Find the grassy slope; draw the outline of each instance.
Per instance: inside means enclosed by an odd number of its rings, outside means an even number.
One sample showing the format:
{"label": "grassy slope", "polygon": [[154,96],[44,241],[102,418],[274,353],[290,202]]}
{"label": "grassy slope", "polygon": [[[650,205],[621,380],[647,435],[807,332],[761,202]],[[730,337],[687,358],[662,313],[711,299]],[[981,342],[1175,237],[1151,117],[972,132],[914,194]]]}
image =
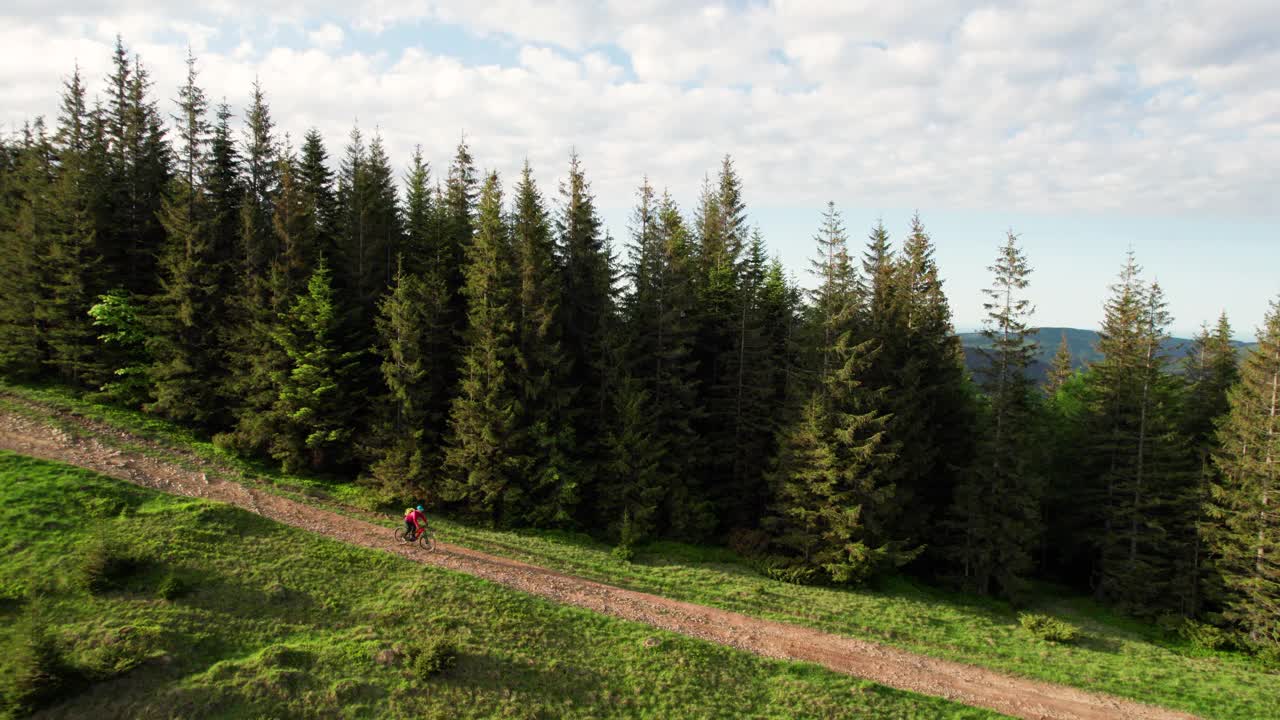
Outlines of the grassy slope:
{"label": "grassy slope", "polygon": [[[129,672],[91,687],[45,712],[48,717],[322,717],[778,717],[989,718],[991,713],[892,690],[805,665],[764,660],[737,651],[551,603],[463,575],[425,567],[397,557],[305,534],[240,510],[203,501],[167,496],[63,465],[0,452],[0,588],[28,599],[0,605],[0,678],[11,677],[19,630],[31,614],[43,617],[77,665],[90,666],[124,636],[132,652],[150,659]],[[91,595],[76,582],[75,563],[91,532],[124,539],[156,560],[119,592]],[[373,654],[398,642],[412,642],[442,631],[454,634],[460,645],[458,667],[428,681],[416,681],[402,669],[374,663]],[[157,599],[155,588],[166,574],[176,572],[193,580],[193,590],[173,601]],[[93,518],[89,528],[71,521],[76,508]]]}
{"label": "grassy slope", "polygon": [[[1150,626],[1121,617],[1086,599],[1046,587],[1035,607],[1082,626],[1086,637],[1074,646],[1054,646],[1029,637],[1016,625],[1016,613],[1005,605],[896,580],[877,590],[852,590],[791,586],[762,577],[727,551],[661,543],[645,548],[631,565],[620,564],[610,556],[608,547],[581,535],[549,532],[496,532],[438,519],[434,520],[442,540],[543,565],[585,577],[666,596],[884,642],[931,655],[958,660],[1034,678],[1108,692],[1213,718],[1256,718],[1280,693],[1280,674],[1243,655],[1199,650],[1165,637]],[[70,398],[60,391],[6,388],[12,392],[188,448],[210,459],[229,460],[225,454],[185,431],[136,413],[91,405]],[[362,501],[358,489],[348,485],[330,485],[314,479],[283,477],[239,460],[231,460],[248,473],[298,497],[329,489],[343,501]]]}

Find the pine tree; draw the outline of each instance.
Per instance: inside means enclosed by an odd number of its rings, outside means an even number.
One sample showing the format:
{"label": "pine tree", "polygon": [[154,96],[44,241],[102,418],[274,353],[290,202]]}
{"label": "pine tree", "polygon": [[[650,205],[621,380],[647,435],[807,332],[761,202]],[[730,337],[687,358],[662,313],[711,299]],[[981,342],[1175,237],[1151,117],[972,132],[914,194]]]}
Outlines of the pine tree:
{"label": "pine tree", "polygon": [[1075,372],[1072,356],[1065,331],[1051,363],[1045,387],[1046,395],[1053,398]]}
{"label": "pine tree", "polygon": [[513,256],[509,231],[503,217],[502,191],[496,172],[487,177],[479,200],[475,233],[467,250],[465,294],[469,305],[459,392],[454,398],[451,415],[451,437],[445,460],[450,483],[445,498],[462,504],[468,511],[484,516],[496,527],[512,521],[508,511],[524,502],[521,479],[528,470],[528,458],[517,454],[523,440],[517,432],[519,412],[515,371],[519,361],[514,343],[515,315]]}
{"label": "pine tree", "polygon": [[217,316],[220,273],[210,236],[209,211],[202,180],[206,164],[209,127],[206,119],[207,103],[203,91],[196,83],[195,58],[189,55],[187,82],[179,91],[179,115],[175,118],[181,143],[178,154],[178,174],[163,205],[160,219],[168,234],[160,262],[160,293],[152,300],[149,321],[149,347],[155,363],[150,372],[155,400],[147,409],[173,419],[205,422],[215,417],[218,404],[209,378],[216,373],[217,350],[213,319]]}
{"label": "pine tree", "polygon": [[840,584],[860,584],[877,574],[910,561],[919,553],[890,538],[887,522],[896,491],[884,471],[894,457],[894,449],[886,440],[887,417],[879,410],[880,395],[857,380],[866,369],[871,351],[868,343],[849,347],[850,333],[843,334],[830,351],[839,361],[809,398],[797,422],[783,434],[777,463],[769,477],[774,490],[774,516],[765,523],[792,569],[785,577],[801,580],[824,580]]}
{"label": "pine tree", "polygon": [[[439,478],[448,399],[447,373],[442,361],[447,357],[442,346],[446,345],[451,329],[446,323],[448,315],[448,295],[442,279],[433,273],[421,276],[407,270],[402,263],[389,293],[382,299],[377,323],[382,375],[392,413],[383,432],[377,459],[370,467],[372,483],[384,497],[408,497],[439,498],[441,493]],[[414,231],[411,219],[409,237],[413,239]]]}
{"label": "pine tree", "polygon": [[465,282],[464,269],[466,252],[472,241],[480,183],[471,153],[464,137],[459,143],[446,180],[445,192],[441,200],[442,238],[439,263],[451,296],[452,322],[456,336],[461,339],[467,324],[466,297],[462,289]]}
{"label": "pine tree", "polygon": [[[571,460],[581,465],[583,478],[592,476],[590,461],[600,456],[595,441],[598,429],[605,425],[607,396],[605,376],[609,326],[613,315],[613,272],[609,250],[591,192],[577,154],[571,154],[568,177],[560,186],[561,205],[555,221],[557,261],[561,279],[559,319],[562,348],[568,369],[567,386],[576,390],[570,413],[576,448]],[[590,487],[584,485],[579,488],[581,507],[593,507],[595,498]]]}
{"label": "pine tree", "polygon": [[517,399],[521,410],[518,422],[526,447],[520,452],[530,457],[531,465],[526,476],[525,503],[516,510],[522,522],[542,526],[569,524],[578,499],[579,471],[571,456],[574,446],[574,430],[569,418],[574,395],[566,369],[557,319],[560,308],[560,281],[549,217],[527,161],[516,187],[511,224],[516,276],[517,321],[515,326]]}
{"label": "pine tree", "polygon": [[606,492],[602,492],[596,512],[600,518],[600,525],[618,545],[617,553],[628,560],[637,543],[655,534],[660,526],[661,518],[659,514],[664,498],[670,491],[670,477],[663,467],[670,450],[658,428],[650,393],[642,388],[640,381],[632,377],[625,377],[616,385],[612,404],[614,411],[601,445],[602,457],[600,468],[605,477]]}
{"label": "pine tree", "polygon": [[354,305],[353,331],[367,331],[368,325],[365,320],[374,314],[377,303],[391,282],[396,258],[400,250],[402,230],[398,203],[391,168],[380,137],[376,134],[366,149],[359,128],[352,130],[351,139],[340,174],[339,197],[340,212],[343,222],[342,253],[347,269],[346,285]]}
{"label": "pine tree", "polygon": [[782,435],[776,464],[768,478],[774,494],[773,514],[765,523],[791,560],[796,578],[824,579],[839,583],[859,583],[890,566],[908,561],[919,552],[888,538],[896,491],[889,469],[895,460],[896,444],[890,441],[882,391],[866,384],[876,351],[873,340],[853,344],[854,333],[850,323],[862,298],[847,250],[847,241],[835,204],[830,202],[815,242],[818,250],[811,269],[819,284],[811,293],[811,322],[816,351],[809,360],[812,376],[800,415]]}
{"label": "pine tree", "polygon": [[895,470],[901,474],[897,482],[900,502],[899,531],[905,536],[940,547],[943,541],[941,515],[951,504],[960,469],[968,466],[972,460],[976,419],[973,396],[965,369],[963,352],[951,322],[951,313],[935,260],[933,243],[917,215],[913,219],[894,273],[893,301],[898,306],[889,319],[898,325],[879,323],[887,333],[875,336],[883,350],[878,359],[882,369],[871,377],[887,374],[890,378],[890,434],[902,445],[900,458]]}
{"label": "pine tree", "polygon": [[[696,361],[691,357],[696,336],[694,317],[697,308],[692,245],[679,210],[668,194],[659,197],[646,179],[637,192],[637,204],[630,223],[631,240],[624,272],[629,290],[620,303],[624,330],[618,350],[623,380],[616,386],[615,417],[605,455],[612,469],[602,481],[598,522],[619,532],[624,515],[631,542],[667,530],[710,524],[710,506],[695,495],[698,485],[689,477],[691,469],[700,467],[705,453],[703,442],[693,427],[703,414],[697,391]],[[634,475],[622,469],[635,453],[658,455],[657,466]],[[625,444],[641,437],[647,444],[643,447],[630,447]],[[679,453],[660,453],[654,448],[680,448]],[[643,479],[643,487],[630,486]],[[634,414],[644,412],[647,421]]]}
{"label": "pine tree", "polygon": [[54,151],[40,118],[33,124],[26,125],[20,142],[8,157],[11,164],[0,181],[4,196],[4,226],[0,230],[0,288],[6,301],[0,304],[0,370],[10,377],[30,377],[38,374],[47,355],[47,346],[37,317],[43,301],[41,282],[42,257],[46,256],[51,223],[49,199],[54,182]]}
{"label": "pine tree", "polygon": [[1214,330],[1204,325],[1193,340],[1184,364],[1183,378],[1187,385],[1182,431],[1195,453],[1196,487],[1186,498],[1189,507],[1184,511],[1195,520],[1195,526],[1183,529],[1194,536],[1179,539],[1189,552],[1179,558],[1177,575],[1183,582],[1173,591],[1182,601],[1181,611],[1188,616],[1199,615],[1204,603],[1206,585],[1216,585],[1203,540],[1205,533],[1205,510],[1211,500],[1210,488],[1222,480],[1212,457],[1217,447],[1216,424],[1229,411],[1228,392],[1239,380],[1238,356],[1232,341],[1232,330],[1226,314],[1222,313]]}
{"label": "pine tree", "polygon": [[232,352],[227,341],[236,335],[235,323],[240,319],[235,300],[241,288],[237,255],[243,190],[240,171],[240,160],[230,123],[231,113],[225,101],[218,105],[211,130],[204,174],[204,192],[207,203],[207,229],[212,271],[217,280],[211,299],[211,324],[215,331],[210,363],[217,371],[206,379],[220,397],[216,422],[220,427],[226,423],[228,411],[239,403],[227,394],[230,384],[227,376]]}
{"label": "pine tree", "polygon": [[328,165],[328,154],[318,129],[312,128],[305,134],[298,166],[298,181],[304,192],[311,196],[315,211],[317,255],[332,258],[339,257],[338,241],[339,227],[339,215],[334,176]]}
{"label": "pine tree", "polygon": [[279,238],[273,224],[273,217],[280,190],[281,155],[272,117],[260,84],[255,81],[246,117],[243,157],[239,160],[243,173],[239,194],[235,264],[236,292],[230,304],[226,336],[222,341],[228,352],[229,379],[224,394],[235,401],[236,430],[217,439],[245,453],[270,451],[278,429],[273,408],[279,399],[276,378],[287,370],[288,359],[276,340],[281,315],[289,310],[295,299],[282,275],[272,273],[279,251]]}
{"label": "pine tree", "polygon": [[1166,372],[1167,357],[1160,351],[1167,337],[1169,318],[1159,285],[1145,286],[1139,278],[1140,270],[1131,252],[1109,302],[1098,347],[1104,358],[1093,366],[1092,374],[1096,375],[1093,407],[1094,475],[1099,479],[1081,511],[1103,519],[1101,527],[1095,527],[1098,558],[1095,570],[1098,594],[1138,613],[1173,607],[1175,599],[1171,594],[1176,559],[1185,551],[1195,517],[1188,514],[1187,496],[1195,488],[1184,441],[1177,431],[1178,381]]}
{"label": "pine tree", "polygon": [[994,584],[1004,596],[1020,598],[1034,565],[1032,555],[1041,533],[1041,479],[1035,475],[1034,438],[1030,431],[1035,419],[1031,384],[1026,373],[1038,350],[1027,322],[1034,309],[1024,295],[1031,270],[1013,232],[1009,233],[994,265],[988,268],[994,275],[992,287],[985,290],[987,318],[982,332],[989,346],[981,350],[984,361],[981,385],[989,404],[976,462],[957,489],[951,517],[959,536],[950,550],[960,566],[959,573],[963,585],[981,594],[990,594]]}
{"label": "pine tree", "polygon": [[1218,428],[1219,451],[1215,458],[1221,480],[1213,485],[1205,536],[1226,590],[1224,615],[1247,633],[1254,644],[1274,650],[1280,643],[1280,563],[1280,515],[1275,509],[1280,481],[1280,300],[1272,301],[1258,337],[1258,347],[1246,358],[1240,373],[1240,381],[1229,393],[1229,411]]}
{"label": "pine tree", "polygon": [[57,162],[54,184],[51,188],[45,233],[44,256],[41,262],[41,300],[35,309],[49,352],[46,362],[65,380],[73,384],[102,383],[107,379],[95,359],[95,337],[88,314],[97,288],[96,275],[101,269],[95,241],[95,211],[101,180],[93,171],[90,124],[84,89],[77,69],[65,86],[58,128],[53,147]]}
{"label": "pine tree", "polygon": [[339,335],[343,318],[335,302],[327,261],[322,258],[316,265],[305,290],[280,317],[273,338],[287,359],[285,367],[272,375],[278,395],[271,411],[280,425],[271,438],[270,453],[288,473],[304,468],[315,470],[331,468],[342,464],[348,458],[354,410],[348,396],[352,389],[350,379],[356,360],[354,354],[342,350]]}
{"label": "pine tree", "polygon": [[108,80],[110,90],[104,127],[108,158],[107,168],[110,196],[107,202],[108,214],[100,228],[103,234],[98,245],[104,257],[104,287],[122,287],[141,299],[155,293],[157,278],[155,263],[164,243],[165,231],[159,220],[159,214],[171,177],[171,157],[161,113],[150,95],[151,83],[149,74],[136,56],[131,58],[118,36],[113,59],[113,71]]}

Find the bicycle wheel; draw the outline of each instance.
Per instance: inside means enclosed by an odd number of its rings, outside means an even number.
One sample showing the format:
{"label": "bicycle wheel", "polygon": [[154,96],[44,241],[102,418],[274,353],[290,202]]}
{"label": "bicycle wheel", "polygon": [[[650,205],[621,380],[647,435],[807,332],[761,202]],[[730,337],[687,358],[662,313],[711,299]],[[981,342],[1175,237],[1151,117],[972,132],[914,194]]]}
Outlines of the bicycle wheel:
{"label": "bicycle wheel", "polygon": [[417,541],[419,545],[427,551],[431,551],[435,549],[435,543],[433,535],[429,532],[423,532]]}
{"label": "bicycle wheel", "polygon": [[402,543],[407,542],[405,530],[402,528],[397,528],[395,531],[395,537],[397,541]]}

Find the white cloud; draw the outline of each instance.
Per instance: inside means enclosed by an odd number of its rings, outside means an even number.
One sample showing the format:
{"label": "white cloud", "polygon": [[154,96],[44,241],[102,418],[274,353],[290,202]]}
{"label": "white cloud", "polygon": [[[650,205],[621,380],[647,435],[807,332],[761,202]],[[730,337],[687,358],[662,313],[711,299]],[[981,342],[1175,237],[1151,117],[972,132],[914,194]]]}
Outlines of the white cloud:
{"label": "white cloud", "polygon": [[[482,163],[512,174],[527,155],[550,190],[570,147],[577,146],[604,202],[626,205],[642,172],[688,197],[723,152],[734,153],[752,195],[773,204],[817,205],[827,198],[875,205],[1042,211],[1122,209],[1168,213],[1202,209],[1259,214],[1275,211],[1272,188],[1280,162],[1280,28],[1272,0],[1185,3],[1018,0],[996,4],[927,0],[904,3],[779,0],[769,3],[624,2],[411,0],[218,2],[156,10],[141,0],[18,2],[0,33],[0,122],[12,129],[34,113],[55,114],[57,85],[77,60],[91,81],[106,76],[114,33],[121,32],[152,70],[158,98],[173,98],[187,43],[196,49],[208,94],[241,104],[254,77],[261,78],[278,122],[296,137],[313,124],[329,138],[336,156],[353,122],[380,129],[393,155],[402,160],[417,142],[441,165],[464,130]],[[418,23],[447,23],[459,40],[439,47],[402,44]]]}
{"label": "white cloud", "polygon": [[329,22],[324,24],[317,29],[308,33],[308,38],[313,46],[324,50],[336,50],[342,46],[345,35],[343,29],[333,23]]}

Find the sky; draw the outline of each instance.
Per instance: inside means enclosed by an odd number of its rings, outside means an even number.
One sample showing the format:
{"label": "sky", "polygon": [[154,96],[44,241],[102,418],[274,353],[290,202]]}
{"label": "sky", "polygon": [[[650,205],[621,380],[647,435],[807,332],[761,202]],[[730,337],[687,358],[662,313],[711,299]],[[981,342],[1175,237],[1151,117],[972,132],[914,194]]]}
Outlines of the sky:
{"label": "sky", "polygon": [[12,132],[33,115],[56,116],[58,86],[78,65],[94,90],[102,90],[117,33],[150,70],[163,106],[170,110],[191,48],[208,95],[240,109],[255,78],[261,82],[278,125],[297,142],[309,127],[318,128],[337,157],[353,125],[380,134],[400,168],[418,144],[441,177],[463,132],[480,166],[512,179],[526,158],[551,199],[573,149],[580,155],[610,233],[623,244],[635,189],[645,176],[691,211],[703,179],[730,153],[743,180],[750,219],[803,284],[822,209],[835,201],[856,245],[878,219],[899,239],[917,211],[931,234],[959,330],[978,327],[991,263],[1007,232],[1017,233],[1035,270],[1029,290],[1039,325],[1097,328],[1108,290],[1130,249],[1169,297],[1175,334],[1186,335],[1226,310],[1241,338],[1250,338],[1280,286],[1280,19],[1275,0],[1009,1],[913,0],[902,2],[781,0],[702,3],[685,0],[322,0],[174,2],[167,0],[8,0],[0,15],[0,131]]}

